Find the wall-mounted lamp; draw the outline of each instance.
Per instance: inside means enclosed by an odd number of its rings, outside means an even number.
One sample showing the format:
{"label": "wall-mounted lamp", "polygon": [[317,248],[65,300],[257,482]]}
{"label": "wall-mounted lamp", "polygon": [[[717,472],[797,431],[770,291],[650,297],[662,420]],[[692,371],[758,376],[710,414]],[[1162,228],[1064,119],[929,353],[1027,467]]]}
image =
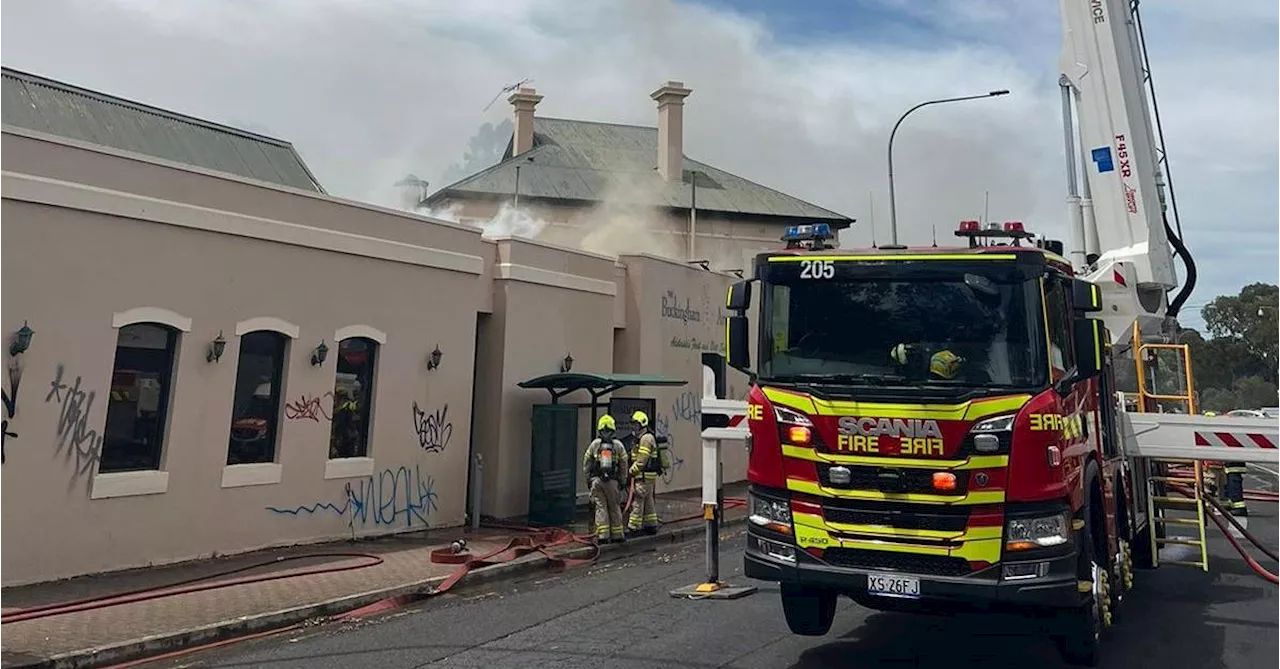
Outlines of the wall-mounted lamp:
{"label": "wall-mounted lamp", "polygon": [[567,354],[563,360],[561,366],[561,372],[566,373],[570,371],[572,367],[574,360],[571,355],[572,354]]}
{"label": "wall-mounted lamp", "polygon": [[23,326],[15,332],[14,340],[10,345],[9,350],[10,356],[15,356],[23,353],[29,348],[30,342],[34,332],[28,325],[25,319]]}
{"label": "wall-mounted lamp", "polygon": [[427,364],[427,370],[433,370],[438,368],[440,364],[442,356],[442,353],[437,344],[433,351],[429,354],[429,358]]}
{"label": "wall-mounted lamp", "polygon": [[319,366],[323,364],[327,358],[328,348],[323,339],[320,344],[314,349],[311,358],[311,364],[314,366]]}
{"label": "wall-mounted lamp", "polygon": [[220,331],[216,338],[210,343],[206,358],[208,362],[212,363],[219,361],[225,350],[226,344],[222,331]]}

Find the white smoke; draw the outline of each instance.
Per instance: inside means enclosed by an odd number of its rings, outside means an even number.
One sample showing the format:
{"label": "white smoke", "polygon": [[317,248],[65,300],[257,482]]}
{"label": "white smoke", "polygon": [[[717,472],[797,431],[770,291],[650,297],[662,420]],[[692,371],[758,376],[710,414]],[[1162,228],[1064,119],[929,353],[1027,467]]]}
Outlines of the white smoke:
{"label": "white smoke", "polygon": [[441,208],[416,208],[417,212],[429,217],[481,228],[483,237],[494,238],[507,236],[537,239],[548,226],[548,222],[510,204],[503,204],[493,217],[485,221],[463,220],[459,214],[461,209],[460,205],[455,204]]}

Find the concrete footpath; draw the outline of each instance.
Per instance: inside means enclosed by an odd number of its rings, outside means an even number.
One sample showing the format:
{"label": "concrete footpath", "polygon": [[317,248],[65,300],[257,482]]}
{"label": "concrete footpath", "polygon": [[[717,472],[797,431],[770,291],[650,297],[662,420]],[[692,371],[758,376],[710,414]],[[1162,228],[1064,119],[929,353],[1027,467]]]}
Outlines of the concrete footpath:
{"label": "concrete footpath", "polygon": [[[431,551],[448,546],[456,539],[465,537],[470,553],[479,556],[504,547],[518,532],[482,528],[478,533],[458,529],[396,535],[386,538],[299,546],[162,567],[127,571],[6,589],[1,593],[5,623],[0,629],[3,667],[100,667],[352,611],[389,598],[430,593],[459,570],[460,565],[432,562]],[[659,536],[635,538],[623,545],[602,545],[600,556],[627,554],[703,536],[699,490],[669,493],[658,498],[658,513],[665,521]],[[22,611],[145,590],[159,590],[191,582],[209,589],[118,604],[14,621],[9,616]],[[473,569],[452,590],[547,569],[549,558],[534,552],[509,562]],[[596,553],[594,548],[579,544],[553,547],[550,551],[557,558],[584,558]],[[744,522],[746,509],[733,506],[726,511],[726,526]],[[745,485],[726,486],[726,496],[744,497]],[[570,530],[585,535],[588,520],[584,517]],[[270,575],[273,579],[242,584],[235,581]],[[341,569],[310,574],[320,568]]]}

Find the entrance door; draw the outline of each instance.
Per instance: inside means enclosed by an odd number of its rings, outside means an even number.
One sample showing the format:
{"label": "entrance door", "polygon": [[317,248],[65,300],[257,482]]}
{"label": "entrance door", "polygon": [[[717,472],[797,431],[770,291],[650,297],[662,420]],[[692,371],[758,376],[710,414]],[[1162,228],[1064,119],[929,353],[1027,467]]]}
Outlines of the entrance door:
{"label": "entrance door", "polygon": [[528,518],[531,525],[566,526],[572,523],[576,502],[576,474],[579,466],[578,431],[578,407],[570,405],[544,404],[532,406],[531,474]]}

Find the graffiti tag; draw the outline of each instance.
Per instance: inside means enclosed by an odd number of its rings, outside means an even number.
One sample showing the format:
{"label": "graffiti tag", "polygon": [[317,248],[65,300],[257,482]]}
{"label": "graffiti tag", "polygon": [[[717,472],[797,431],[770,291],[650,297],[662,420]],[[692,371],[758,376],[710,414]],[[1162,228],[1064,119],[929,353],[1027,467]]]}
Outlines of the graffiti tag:
{"label": "graffiti tag", "polygon": [[18,434],[9,430],[9,421],[15,417],[17,394],[21,379],[21,369],[16,362],[8,369],[9,388],[2,391],[3,397],[3,407],[4,413],[2,423],[0,427],[0,465],[6,458],[5,446],[10,437],[17,438]]}
{"label": "graffiti tag", "polygon": [[394,469],[387,469],[354,483],[348,482],[344,489],[344,500],[339,504],[324,502],[291,508],[265,507],[272,513],[296,516],[303,514],[312,515],[325,511],[346,518],[351,529],[371,523],[378,527],[400,524],[409,529],[416,523],[424,527],[429,526],[428,518],[432,512],[437,510],[437,494],[434,489],[434,478],[429,475],[423,476],[416,464],[412,470],[404,466]]}
{"label": "graffiti tag", "polygon": [[77,376],[71,386],[63,382],[64,366],[60,363],[56,368],[55,377],[50,383],[50,390],[44,402],[56,401],[61,404],[56,430],[56,451],[68,462],[74,461],[74,477],[89,473],[100,458],[103,439],[96,431],[88,428],[88,422],[97,393],[81,389],[82,378]]}
{"label": "graffiti tag", "polygon": [[672,406],[672,413],[675,417],[675,421],[685,421],[701,423],[701,399],[699,395],[691,391],[685,391],[678,396]]}
{"label": "graffiti tag", "polygon": [[333,398],[333,392],[327,392],[322,396],[309,396],[304,394],[298,399],[286,403],[284,408],[286,419],[291,420],[311,420],[319,423],[322,416],[325,421],[333,420],[331,416],[325,409],[325,402],[331,403]]}
{"label": "graffiti tag", "polygon": [[444,405],[442,409],[429,414],[420,409],[415,400],[412,407],[414,428],[420,447],[427,452],[440,452],[445,449],[451,438],[453,427],[447,418],[448,404]]}

